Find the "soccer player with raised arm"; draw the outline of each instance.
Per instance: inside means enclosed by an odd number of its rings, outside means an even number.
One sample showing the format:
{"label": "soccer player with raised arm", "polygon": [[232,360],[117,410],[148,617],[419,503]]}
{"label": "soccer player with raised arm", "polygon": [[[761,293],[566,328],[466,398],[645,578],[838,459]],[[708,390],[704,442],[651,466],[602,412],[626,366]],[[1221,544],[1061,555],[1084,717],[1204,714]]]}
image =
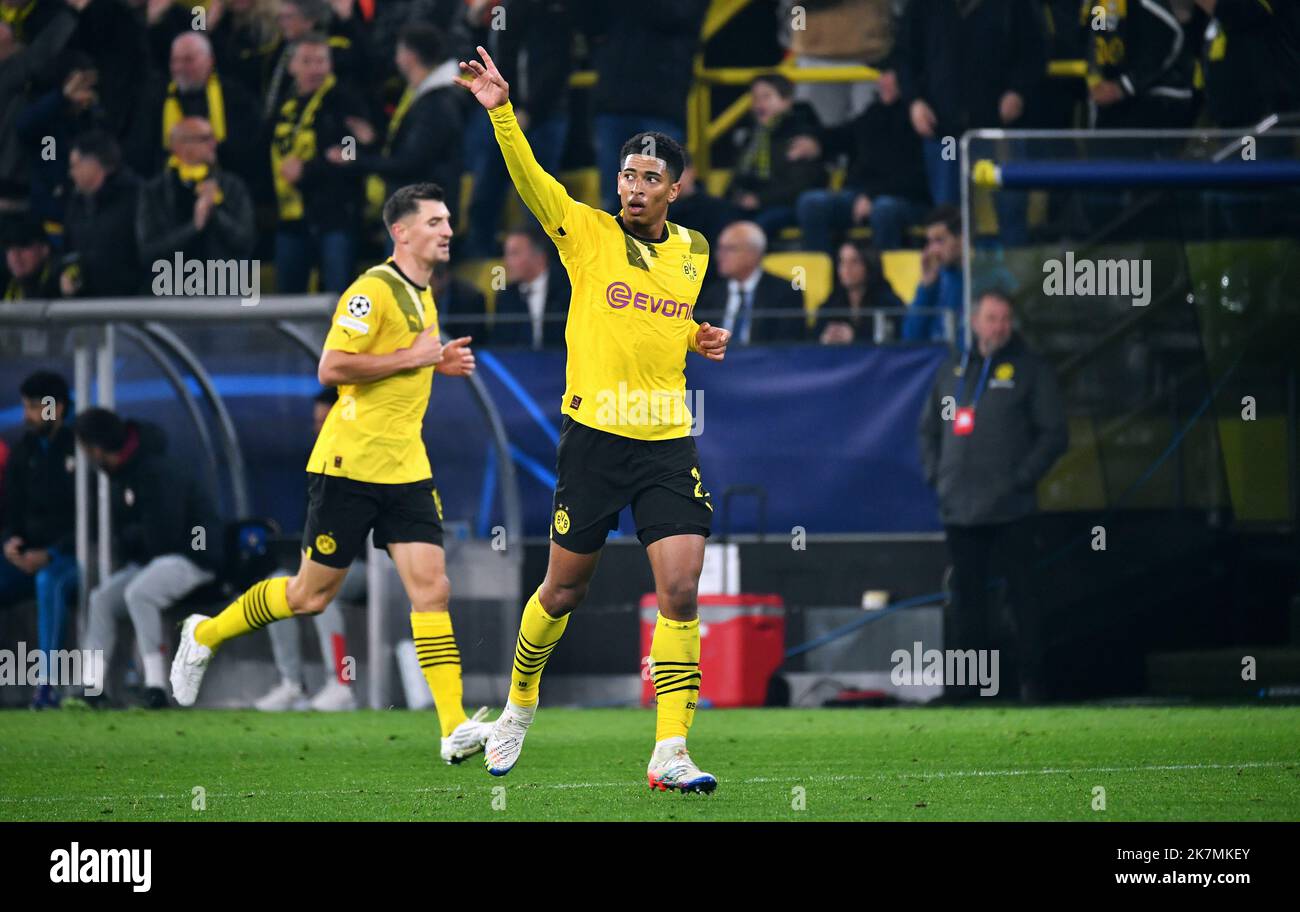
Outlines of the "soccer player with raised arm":
{"label": "soccer player with raised arm", "polygon": [[629,504],[653,570],[659,607],[650,655],[657,698],[655,743],[647,770],[651,788],[711,793],[717,780],[696,766],[685,746],[700,690],[700,636],[696,597],[713,507],[702,481],[685,398],[684,360],[689,350],[719,362],[725,355],[729,332],[693,321],[692,312],[708,262],[709,247],[701,233],[667,222],[668,205],[677,198],[684,156],[678,143],[662,133],[639,133],[623,146],[618,188],[622,209],[617,217],[576,202],[537,164],[509,101],[509,87],[481,46],[481,61],[461,62],[466,80],[459,81],[487,110],[510,175],[520,195],[555,244],[573,287],[566,328],[567,360],[548,568],[543,582],[525,606],[518,634],[509,699],[485,745],[485,763],[490,773],[503,776],[514,767],[537,708],[539,678],[574,609],[583,601],[608,532],[616,528],[620,511]]}
{"label": "soccer player with raised arm", "polygon": [[441,504],[422,437],[423,419],[429,403],[433,373],[467,377],[476,367],[468,336],[442,344],[430,281],[434,265],[448,260],[452,230],[442,188],[422,182],[400,188],[386,201],[382,216],[395,246],[392,258],[360,275],[339,298],[318,368],[319,382],[339,388],[339,397],[326,418],[308,461],[308,506],[300,567],[296,575],[260,581],[213,619],[196,614],[186,618],[170,675],[176,701],[192,706],[213,653],[225,641],[292,616],[318,614],[331,602],[372,529],[376,547],[388,549],[412,606],[410,622],[419,660],[436,705],[442,732],[440,755],[448,763],[457,763],[481,750],[490,729],[485,708],[468,719],[462,705],[461,663],[448,610],[450,588],[445,571]]}

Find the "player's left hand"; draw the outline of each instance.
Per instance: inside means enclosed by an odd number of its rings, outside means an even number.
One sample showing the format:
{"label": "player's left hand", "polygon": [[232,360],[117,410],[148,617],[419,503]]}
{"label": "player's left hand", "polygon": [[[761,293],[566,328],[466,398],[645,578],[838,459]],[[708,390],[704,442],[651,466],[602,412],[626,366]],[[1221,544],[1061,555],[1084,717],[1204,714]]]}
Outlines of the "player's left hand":
{"label": "player's left hand", "polygon": [[474,355],[469,345],[473,337],[461,337],[444,344],[442,351],[442,360],[434,367],[437,373],[452,376],[468,376],[474,372],[476,364]]}
{"label": "player's left hand", "polygon": [[472,60],[466,62],[462,60],[459,64],[463,78],[453,81],[469,91],[486,109],[491,110],[504,105],[509,99],[509,86],[496,67],[490,55],[481,45],[476,48],[483,62]]}
{"label": "player's left hand", "polygon": [[725,329],[712,326],[707,322],[701,324],[696,336],[696,347],[700,354],[711,360],[720,361],[724,359],[731,332]]}

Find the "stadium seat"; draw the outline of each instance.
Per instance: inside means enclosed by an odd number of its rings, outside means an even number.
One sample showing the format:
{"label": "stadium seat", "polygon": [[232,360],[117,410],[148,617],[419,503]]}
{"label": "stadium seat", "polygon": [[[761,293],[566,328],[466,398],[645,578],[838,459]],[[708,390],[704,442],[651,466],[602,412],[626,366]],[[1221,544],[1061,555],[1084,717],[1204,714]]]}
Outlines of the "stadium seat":
{"label": "stadium seat", "polygon": [[910,304],[914,298],[921,279],[921,252],[912,250],[894,250],[882,252],[881,257],[884,274],[897,295],[905,302]]}
{"label": "stadium seat", "polygon": [[769,252],[763,259],[764,270],[800,283],[802,288],[809,326],[813,323],[815,312],[830,295],[833,285],[834,270],[830,255],[817,251]]}

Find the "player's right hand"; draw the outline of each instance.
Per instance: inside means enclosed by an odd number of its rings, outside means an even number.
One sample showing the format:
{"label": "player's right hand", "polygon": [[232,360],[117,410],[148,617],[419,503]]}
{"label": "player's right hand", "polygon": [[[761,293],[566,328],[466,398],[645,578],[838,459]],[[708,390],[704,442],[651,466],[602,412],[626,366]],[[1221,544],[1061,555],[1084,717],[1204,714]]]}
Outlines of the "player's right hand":
{"label": "player's right hand", "polygon": [[444,347],[440,339],[436,328],[431,327],[420,333],[410,347],[409,351],[414,368],[422,368],[436,365],[442,360]]}
{"label": "player's right hand", "polygon": [[509,99],[509,86],[499,72],[485,48],[478,46],[477,50],[483,62],[472,60],[468,62],[461,61],[459,65],[464,79],[454,80],[469,91],[485,109],[493,109],[504,105]]}

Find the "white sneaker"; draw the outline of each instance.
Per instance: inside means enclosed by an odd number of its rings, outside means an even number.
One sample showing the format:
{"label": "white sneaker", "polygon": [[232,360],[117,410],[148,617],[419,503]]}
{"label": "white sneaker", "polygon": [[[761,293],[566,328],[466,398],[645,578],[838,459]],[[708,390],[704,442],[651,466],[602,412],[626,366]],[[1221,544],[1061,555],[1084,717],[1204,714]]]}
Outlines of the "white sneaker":
{"label": "white sneaker", "polygon": [[170,681],[174,697],[181,706],[192,706],[196,701],[201,681],[213,654],[211,649],[197,642],[193,633],[199,623],[210,618],[202,615],[194,614],[187,617],[183,622],[180,640],[173,661],[170,672]]}
{"label": "white sneaker", "polygon": [[300,685],[283,678],[280,683],[262,697],[255,701],[253,705],[255,709],[265,712],[279,712],[292,710],[296,708],[298,702],[304,698],[304,692]]}
{"label": "white sneaker", "polygon": [[341,682],[336,678],[332,678],[311,700],[309,706],[310,710],[327,712],[350,711],[357,709],[355,697],[351,687]]}
{"label": "white sneaker", "polygon": [[460,723],[449,736],[441,738],[440,757],[449,764],[456,764],[481,751],[494,724],[483,720],[488,713],[488,707],[481,707],[474,715]]}
{"label": "white sneaker", "polygon": [[500,716],[493,725],[484,746],[485,766],[489,773],[495,776],[504,776],[512,769],[518,759],[526,733],[534,718],[536,706],[522,707],[508,701]]}
{"label": "white sneaker", "polygon": [[648,766],[647,775],[650,788],[664,791],[677,790],[683,793],[711,793],[717,786],[717,779],[709,773],[701,771],[688,754],[684,737],[666,739],[657,743]]}

